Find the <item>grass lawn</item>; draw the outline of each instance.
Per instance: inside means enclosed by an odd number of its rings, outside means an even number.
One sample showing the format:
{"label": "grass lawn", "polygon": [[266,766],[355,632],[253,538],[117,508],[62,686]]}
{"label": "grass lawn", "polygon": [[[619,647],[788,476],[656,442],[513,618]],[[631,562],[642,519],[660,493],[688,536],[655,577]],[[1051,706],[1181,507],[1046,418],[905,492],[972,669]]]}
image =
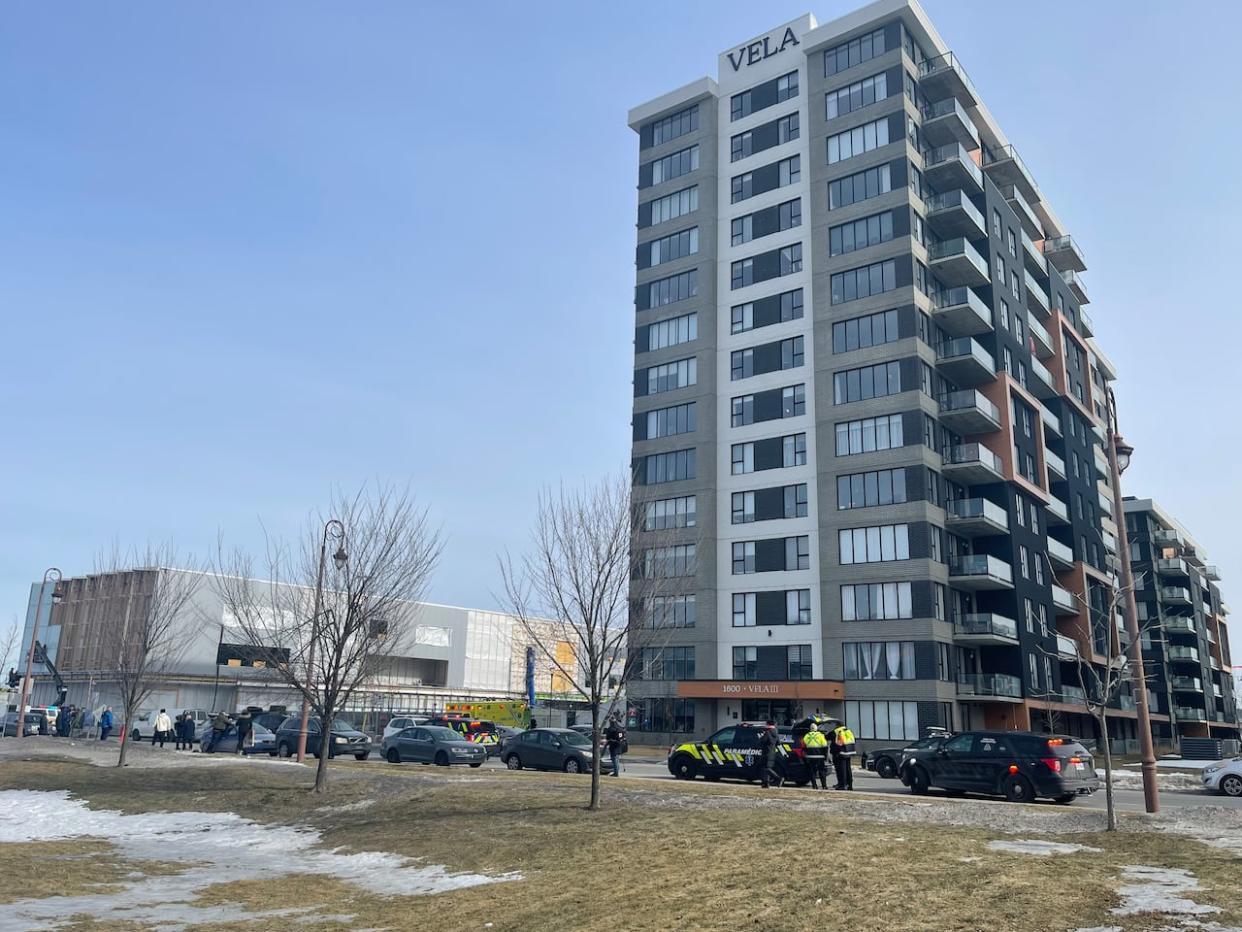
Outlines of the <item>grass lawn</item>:
{"label": "grass lawn", "polygon": [[[380,897],[328,877],[298,875],[206,889],[203,901],[247,904],[259,909],[293,903],[319,905],[325,915],[352,915],[353,920],[318,922],[313,928],[470,929],[522,930],[737,929],[1051,930],[1114,925],[1137,931],[1167,928],[1170,917],[1111,917],[1121,865],[1137,864],[1190,869],[1206,889],[1190,896],[1225,911],[1207,918],[1225,925],[1242,925],[1242,863],[1223,852],[1177,836],[1133,831],[1055,837],[1105,849],[1101,852],[1042,857],[988,851],[986,843],[1002,834],[958,827],[858,819],[842,804],[798,789],[769,793],[747,786],[605,781],[605,810],[594,815],[581,809],[588,790],[585,779],[562,775],[337,764],[327,800],[304,793],[310,773],[291,768],[249,766],[117,771],[74,762],[7,762],[0,770],[0,788],[66,789],[100,807],[133,812],[165,810],[232,811],[260,821],[308,823],[323,832],[325,844],[356,850],[386,850],[456,869],[495,873],[521,871],[523,880],[422,897]],[[0,844],[0,873],[7,877],[65,878],[65,892],[81,892],[80,883],[114,883],[131,870],[155,873],[168,867],[120,861],[105,842]],[[375,804],[341,813],[335,807],[369,799]],[[288,918],[246,927],[289,929]],[[919,802],[897,797],[885,806],[918,806]],[[0,905],[16,898],[6,884]],[[156,876],[137,890],[159,889]],[[109,928],[83,921],[79,928]]]}

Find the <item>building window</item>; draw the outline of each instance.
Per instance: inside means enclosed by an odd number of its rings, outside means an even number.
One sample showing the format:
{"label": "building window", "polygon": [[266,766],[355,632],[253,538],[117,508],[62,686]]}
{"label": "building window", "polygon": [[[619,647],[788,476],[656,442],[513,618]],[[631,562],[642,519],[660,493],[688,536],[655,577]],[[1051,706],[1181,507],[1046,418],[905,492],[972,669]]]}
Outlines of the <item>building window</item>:
{"label": "building window", "polygon": [[829,209],[835,209],[843,207],[887,193],[891,190],[891,167],[886,164],[829,182]]}
{"label": "building window", "polygon": [[914,641],[897,642],[844,642],[843,650],[844,679],[849,680],[887,680],[916,679]]}
{"label": "building window", "polygon": [[731,307],[731,334],[744,332],[757,328],[803,317],[803,298],[802,289],[796,289],[770,298]]}
{"label": "building window", "polygon": [[648,455],[641,458],[641,468],[639,472],[643,484],[652,485],[695,478],[696,464],[696,452],[694,448]]}
{"label": "building window", "polygon": [[649,283],[648,288],[648,308],[653,308],[669,304],[692,297],[697,296],[697,269],[693,269],[683,273]]}
{"label": "building window", "polygon": [[906,582],[845,585],[840,587],[842,621],[894,620],[913,618],[911,583]]}
{"label": "building window", "polygon": [[696,403],[689,403],[651,411],[646,413],[646,434],[644,439],[653,439],[693,432],[696,428]]}
{"label": "building window", "polygon": [[992,212],[993,230],[993,235],[999,239],[1002,235],[1002,219],[998,209],[994,208]]}
{"label": "building window", "polygon": [[883,100],[888,96],[887,87],[887,77],[885,73],[880,73],[826,94],[826,115],[828,119],[834,119]]}
{"label": "building window", "polygon": [[751,574],[755,572],[756,544],[753,540],[746,542],[733,542],[732,547],[732,575],[738,575]]}
{"label": "building window", "polygon": [[1021,296],[1019,279],[1015,271],[1010,270],[1010,289],[1012,297],[1016,300],[1021,300]]}
{"label": "building window", "polygon": [[831,303],[835,305],[894,290],[896,286],[896,264],[893,259],[831,275]]}
{"label": "building window", "polygon": [[695,385],[697,380],[697,366],[696,357],[689,358],[647,368],[647,395],[653,395]]}
{"label": "building window", "polygon": [[824,54],[825,77],[831,76],[883,54],[887,51],[884,31],[882,28],[828,50]]}
{"label": "building window", "polygon": [[835,424],[836,448],[836,455],[840,456],[853,455],[900,447],[903,445],[902,415],[898,414],[884,417],[869,418]]}
{"label": "building window", "polygon": [[[783,487],[784,503],[783,518],[807,517],[808,512],[808,487],[806,483],[801,483]],[[805,435],[797,435],[802,437],[801,463],[805,464]]]}
{"label": "building window", "polygon": [[881,506],[906,502],[906,468],[897,468],[837,476],[837,504],[838,510]]}
{"label": "building window", "polygon": [[[777,163],[777,173],[778,187],[783,187],[800,182],[800,155],[795,155]],[[754,172],[749,172],[733,177],[731,181],[731,202],[736,203],[749,198],[760,192],[756,192],[754,188]]]}
{"label": "building window", "polygon": [[806,464],[806,433],[793,434],[782,437],[782,465],[785,469]]}
{"label": "building window", "polygon": [[1008,247],[1011,257],[1016,260],[1017,258],[1017,250],[1015,232],[1011,229],[1007,229],[1007,235]]}
{"label": "building window", "polygon": [[788,659],[787,679],[792,680],[811,680],[813,676],[812,645],[791,645],[787,647]]}
{"label": "building window", "polygon": [[751,523],[755,521],[755,511],[754,492],[734,492],[731,496],[731,524]]}
{"label": "building window", "polygon": [[630,710],[627,722],[629,728],[634,731],[664,732],[690,734],[695,732],[694,699],[642,698],[631,698],[627,704]]}
{"label": "building window", "polygon": [[653,628],[688,628],[695,627],[697,616],[695,594],[674,595],[655,596],[651,597],[650,619],[649,625]]}
{"label": "building window", "polygon": [[827,137],[828,164],[832,164],[852,158],[889,144],[889,119],[886,117]]}
{"label": "building window", "polygon": [[839,530],[839,561],[841,565],[881,562],[903,561],[910,558],[909,543],[909,527],[906,523]]}
{"label": "building window", "polygon": [[786,625],[802,625],[811,623],[811,598],[809,589],[786,590]]}
{"label": "building window", "polygon": [[918,704],[911,701],[845,701],[846,722],[858,739],[904,740],[914,740],[919,737],[918,716]]}
{"label": "building window", "polygon": [[833,353],[840,353],[894,342],[899,339],[898,314],[896,309],[833,323]]}
{"label": "building window", "polygon": [[654,226],[688,214],[698,209],[698,187],[696,185],[650,201],[650,216],[649,225]]}
{"label": "building window", "polygon": [[699,168],[699,146],[695,145],[688,148],[661,158],[651,163],[652,177],[651,184],[655,185],[687,174]]}
{"label": "building window", "polygon": [[647,246],[649,250],[649,266],[655,266],[698,253],[699,249],[699,241],[698,228],[694,227],[651,241]]}
{"label": "building window", "polygon": [[647,325],[647,350],[652,351],[697,340],[697,312],[684,315]]}
{"label": "building window", "polygon": [[1023,579],[1030,579],[1029,564],[1029,553],[1028,548],[1024,545],[1020,545],[1019,550],[1019,559],[1021,575]]}
{"label": "building window", "polygon": [[892,211],[882,213],[830,228],[829,233],[830,255],[837,256],[889,241],[893,238]]}
{"label": "building window", "polygon": [[756,647],[734,647],[732,651],[733,673],[733,680],[754,680],[758,678],[758,655]]}
{"label": "building window", "polygon": [[[787,571],[809,569],[809,536],[804,535],[764,541],[765,546],[773,544],[783,544],[784,554],[784,563],[780,566],[769,565],[763,572],[784,570]],[[732,575],[745,575],[760,572],[757,568],[756,559],[757,541],[740,541],[731,543]]]}
{"label": "building window", "polygon": [[697,570],[696,545],[687,544],[644,550],[643,578],[664,578],[693,576]]}
{"label": "building window", "polygon": [[735,593],[732,597],[732,627],[751,627],[756,625],[756,593]]}
{"label": "building window", "polygon": [[648,531],[697,526],[696,497],[692,495],[646,502],[644,510],[643,530]]}
{"label": "building window", "polygon": [[697,130],[699,125],[699,112],[697,104],[691,107],[652,123],[652,146],[657,146],[690,133]]}
{"label": "building window", "polygon": [[636,679],[657,681],[662,680],[686,680],[695,678],[695,647],[669,647],[641,649],[634,671]]}
{"label": "building window", "polygon": [[902,392],[900,366],[900,362],[895,361],[838,372],[834,374],[834,404],[843,404],[883,397]]}

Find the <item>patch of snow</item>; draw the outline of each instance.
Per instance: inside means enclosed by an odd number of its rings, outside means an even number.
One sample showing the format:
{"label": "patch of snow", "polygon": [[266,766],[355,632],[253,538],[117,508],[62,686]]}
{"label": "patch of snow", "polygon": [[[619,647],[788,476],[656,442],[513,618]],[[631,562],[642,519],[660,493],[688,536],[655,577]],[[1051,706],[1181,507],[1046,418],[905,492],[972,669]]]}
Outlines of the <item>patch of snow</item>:
{"label": "patch of snow", "polygon": [[1129,865],[1122,868],[1123,885],[1117,891],[1122,899],[1121,905],[1110,910],[1114,915],[1132,915],[1140,913],[1156,913],[1182,915],[1200,915],[1221,912],[1219,907],[1197,903],[1181,894],[1203,889],[1189,870]]}
{"label": "patch of snow", "polygon": [[[203,888],[262,875],[325,874],[383,896],[431,894],[522,878],[518,873],[495,875],[450,872],[441,865],[410,866],[412,860],[396,854],[374,851],[347,853],[318,847],[320,834],[309,828],[260,824],[231,813],[165,812],[130,815],[110,810],[94,810],[64,791],[0,790],[0,843],[48,841],[91,837],[109,840],[124,858],[185,865],[183,873],[120,883],[116,889],[102,893],[20,900],[8,903],[0,920],[1,931],[56,928],[83,914],[108,922],[146,924],[170,930],[201,922],[236,924],[256,918],[288,917],[292,921],[310,908],[295,907],[251,913],[238,905],[214,905],[207,909],[196,908],[194,900]],[[157,882],[161,896],[152,899],[144,888]]]}
{"label": "patch of snow", "polygon": [[1102,849],[1073,843],[1052,842],[1048,841],[1024,839],[1011,841],[1001,840],[989,842],[987,847],[991,850],[1002,851],[1040,856],[1047,856],[1055,854],[1070,854],[1080,852],[1097,852]]}
{"label": "patch of snow", "polygon": [[[1167,772],[1158,774],[1158,785],[1160,790],[1201,790],[1203,785],[1201,776],[1196,773]],[[1129,789],[1138,790],[1142,788],[1142,773],[1131,770],[1115,770],[1113,772],[1114,787],[1118,789]],[[1096,773],[1102,782],[1105,778],[1105,771],[1101,768],[1097,768]]]}
{"label": "patch of snow", "polygon": [[1097,926],[1099,927],[1080,928],[1074,931],[1077,932],[1124,932],[1123,927],[1113,926]]}
{"label": "patch of snow", "polygon": [[968,863],[980,862],[982,858],[978,856],[963,856],[958,858],[958,862]]}
{"label": "patch of snow", "polygon": [[356,802],[333,807],[333,812],[350,812],[363,810],[375,805],[376,799],[363,799]]}
{"label": "patch of snow", "polygon": [[1201,770],[1217,762],[1206,760],[1196,760],[1177,758],[1163,758],[1156,761],[1156,766],[1161,769]]}

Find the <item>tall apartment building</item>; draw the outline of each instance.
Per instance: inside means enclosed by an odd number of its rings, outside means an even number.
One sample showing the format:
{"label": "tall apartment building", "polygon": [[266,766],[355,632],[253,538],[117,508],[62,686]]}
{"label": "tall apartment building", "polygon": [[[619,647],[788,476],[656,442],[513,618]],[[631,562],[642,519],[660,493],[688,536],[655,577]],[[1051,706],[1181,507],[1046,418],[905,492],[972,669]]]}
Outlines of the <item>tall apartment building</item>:
{"label": "tall apartment building", "polygon": [[1127,498],[1123,505],[1127,530],[1154,734],[1158,743],[1171,744],[1183,737],[1237,738],[1239,722],[1226,617],[1230,609],[1221,596],[1218,567],[1206,561],[1206,554],[1185,529],[1152,500]]}
{"label": "tall apartment building", "polygon": [[[631,110],[628,121],[639,137],[633,460],[636,491],[648,510],[633,543],[682,582],[654,605],[654,624],[671,626],[665,647],[649,650],[631,688],[633,730],[657,736],[709,732],[730,722],[824,712],[843,715],[864,741],[912,738],[930,726],[1061,727],[1089,735],[1076,656],[1103,663],[1119,641],[1108,598],[1116,541],[1103,444],[1104,390],[1116,372],[1095,344],[1082,280],[1083,256],[954,54],[914,0],[883,0],[822,26],[808,14],[719,54],[716,79],[705,77]],[[1135,713],[1118,702],[1114,734],[1132,738]],[[643,535],[661,530],[657,549]]]}

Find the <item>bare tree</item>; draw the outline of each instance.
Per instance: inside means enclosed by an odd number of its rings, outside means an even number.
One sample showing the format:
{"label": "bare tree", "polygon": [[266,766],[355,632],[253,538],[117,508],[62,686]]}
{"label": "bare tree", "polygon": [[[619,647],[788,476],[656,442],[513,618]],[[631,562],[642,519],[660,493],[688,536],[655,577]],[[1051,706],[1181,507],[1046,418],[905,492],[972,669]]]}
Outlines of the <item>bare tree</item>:
{"label": "bare tree", "polygon": [[[163,684],[179,662],[190,640],[184,629],[186,611],[203,579],[194,561],[180,558],[173,544],[163,543],[124,555],[116,548],[96,561],[96,575],[117,590],[113,593],[123,599],[123,610],[108,612],[99,624],[98,634],[105,666],[104,673],[115,681],[121,708],[122,731],[117,766],[124,767],[134,718],[154,692]],[[177,568],[188,572],[161,572],[165,568]]]}
{"label": "bare tree", "polygon": [[[329,517],[319,513],[311,518],[299,542],[292,548],[269,537],[262,578],[256,577],[253,558],[238,550],[226,556],[221,545],[214,585],[241,639],[254,653],[255,659],[307,701],[320,726],[320,749],[313,793],[326,791],[331,723],[358,689],[387,675],[391,658],[398,658],[413,638],[418,602],[424,595],[443,546],[439,532],[428,527],[426,510],[418,509],[408,492],[380,486],[371,493],[365,487],[352,497],[334,492],[329,505]],[[317,600],[325,529],[329,520],[338,520],[345,530],[339,560],[331,560]]]}
{"label": "bare tree", "polygon": [[[15,675],[15,670],[10,668],[10,662],[14,659],[20,645],[19,635],[21,631],[17,616],[14,615],[11,622],[6,628],[0,629],[0,673],[4,673],[6,688],[9,681],[9,675]],[[4,730],[0,728],[0,736]]]}
{"label": "bare tree", "polygon": [[[1114,630],[1113,620],[1118,613],[1125,610],[1127,591],[1114,576],[1105,608],[1107,653],[1104,664],[1096,663],[1078,647],[1073,660],[1088,712],[1095,722],[1104,763],[1107,819],[1107,830],[1115,831],[1117,827],[1115,804],[1111,739],[1108,728],[1107,714],[1111,706],[1123,692],[1123,688],[1135,682],[1135,671],[1128,652],[1121,648],[1118,632]],[[1092,611],[1090,603],[1082,594],[1071,593],[1090,619]],[[1145,622],[1140,628],[1140,637],[1159,624],[1158,619]],[[1134,587],[1136,591],[1142,588],[1144,575],[1140,573],[1135,578]],[[1040,647],[1041,653],[1055,658],[1059,656]],[[1050,560],[1047,568],[1054,574]]]}
{"label": "bare tree", "polygon": [[[631,548],[632,536],[643,520],[642,507],[632,499],[629,477],[622,475],[575,491],[541,492],[529,552],[516,562],[507,554],[499,559],[508,607],[529,640],[564,681],[587,700],[590,709],[594,749],[588,810],[600,808],[600,739],[601,707],[605,699],[620,692],[649,653],[667,640],[669,628],[657,626],[651,602],[672,576],[693,574],[693,550],[673,552],[668,535],[649,540],[649,549]],[[557,647],[570,644],[568,652]]]}

